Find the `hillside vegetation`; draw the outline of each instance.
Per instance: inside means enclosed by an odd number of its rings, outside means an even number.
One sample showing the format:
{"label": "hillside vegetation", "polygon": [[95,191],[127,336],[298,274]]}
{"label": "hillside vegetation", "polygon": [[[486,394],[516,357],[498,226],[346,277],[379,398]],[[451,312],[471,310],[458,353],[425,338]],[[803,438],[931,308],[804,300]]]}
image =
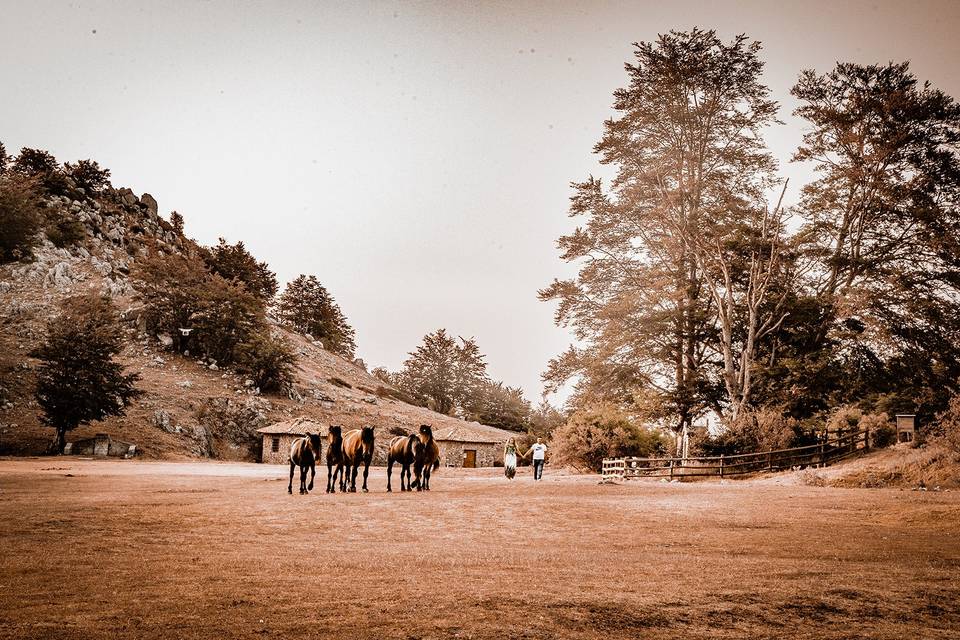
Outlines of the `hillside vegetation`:
{"label": "hillside vegetation", "polygon": [[[67,436],[71,441],[102,433],[136,444],[144,458],[207,457],[234,460],[252,460],[260,450],[256,428],[297,416],[308,416],[323,425],[339,424],[348,429],[367,424],[376,426],[382,449],[390,429],[413,429],[425,422],[437,427],[470,424],[405,401],[413,400],[351,359],[353,351],[352,329],[340,329],[335,341],[296,332],[273,317],[266,300],[278,291],[276,280],[263,263],[255,263],[240,243],[204,248],[183,234],[184,219],[176,213],[161,218],[157,201],[151,196],[109,186],[109,172],[88,161],[60,167],[48,153],[25,149],[14,163],[0,150],[0,206],[5,232],[22,223],[22,234],[2,237],[6,250],[0,263],[0,454],[31,455],[48,451],[54,431],[40,422],[41,411],[34,397],[39,362],[31,355],[44,340],[48,323],[60,313],[60,304],[70,296],[92,292],[108,295],[120,313],[125,344],[117,359],[128,372],[139,374],[138,388],[144,392],[122,415],[78,427]],[[170,292],[187,295],[198,290],[206,296],[188,318],[192,327],[210,325],[206,343],[196,333],[186,338],[170,327],[184,326],[162,312],[187,307],[184,302],[166,306]],[[265,359],[264,341],[292,363],[271,388],[249,356]],[[243,340],[210,342],[213,337],[242,330],[247,332]],[[345,326],[345,319],[334,303],[335,320]],[[184,281],[190,273],[201,273],[200,282]],[[149,269],[160,264],[161,269],[151,281]],[[217,323],[236,322],[223,332]],[[172,270],[191,264],[194,272]]]}

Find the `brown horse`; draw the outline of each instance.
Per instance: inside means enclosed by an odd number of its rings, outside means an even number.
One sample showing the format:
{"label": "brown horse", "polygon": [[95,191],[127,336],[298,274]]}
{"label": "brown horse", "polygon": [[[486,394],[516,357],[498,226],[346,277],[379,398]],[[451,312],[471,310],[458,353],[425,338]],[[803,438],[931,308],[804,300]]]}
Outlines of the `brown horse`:
{"label": "brown horse", "polygon": [[328,430],[328,444],[326,456],[326,460],[328,471],[328,479],[326,492],[335,494],[338,474],[342,477],[344,464],[343,449],[342,426],[330,426]]}
{"label": "brown horse", "polygon": [[[391,493],[391,477],[393,464],[397,463],[401,464],[400,479],[402,492],[412,490],[411,481],[411,468],[420,456],[422,451],[422,444],[418,436],[413,433],[406,436],[398,436],[392,439],[388,453],[387,470],[387,491]],[[403,482],[406,476],[406,484]]]}
{"label": "brown horse", "polygon": [[420,425],[418,437],[421,444],[419,457],[415,463],[415,471],[416,479],[411,486],[416,487],[418,491],[430,491],[429,484],[431,473],[439,468],[439,448],[433,437],[432,428],[428,425]]}
{"label": "brown horse", "polygon": [[[299,438],[292,443],[289,456],[290,470],[288,493],[292,494],[292,484],[295,467],[300,466],[300,495],[305,494],[312,490],[314,485],[315,469],[316,462],[320,457],[322,445],[320,435],[307,433],[305,437]],[[309,486],[306,485],[306,474],[308,468],[311,474]]]}
{"label": "brown horse", "polygon": [[368,492],[367,484],[368,472],[374,452],[374,429],[370,426],[366,426],[361,429],[352,430],[343,435],[343,457],[346,474],[341,480],[341,491],[346,491],[349,478],[349,492],[356,492],[356,480],[360,464],[364,465],[362,491]]}

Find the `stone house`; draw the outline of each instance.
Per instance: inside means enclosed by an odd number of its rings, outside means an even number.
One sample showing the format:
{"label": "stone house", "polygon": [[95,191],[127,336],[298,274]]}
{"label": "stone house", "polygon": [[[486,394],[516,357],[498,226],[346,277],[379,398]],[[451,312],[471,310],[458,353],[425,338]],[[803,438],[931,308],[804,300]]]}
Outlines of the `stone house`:
{"label": "stone house", "polygon": [[295,419],[277,423],[256,430],[262,436],[262,444],[260,462],[274,464],[288,464],[290,448],[294,440],[302,437],[308,433],[320,433],[325,442],[327,429],[318,423],[304,417],[300,417]]}
{"label": "stone house", "polygon": [[499,466],[503,465],[503,446],[509,438],[519,436],[516,433],[477,423],[469,423],[450,427],[439,427],[434,430],[434,437],[440,449],[440,462],[442,466],[471,468]]}

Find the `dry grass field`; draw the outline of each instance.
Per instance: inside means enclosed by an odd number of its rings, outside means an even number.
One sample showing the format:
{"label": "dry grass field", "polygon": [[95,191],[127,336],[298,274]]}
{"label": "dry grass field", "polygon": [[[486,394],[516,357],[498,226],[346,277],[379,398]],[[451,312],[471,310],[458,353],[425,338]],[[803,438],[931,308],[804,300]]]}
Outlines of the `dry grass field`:
{"label": "dry grass field", "polygon": [[386,494],[383,469],[371,473],[371,494],[288,496],[283,468],[247,464],[114,462],[60,459],[0,460],[0,638],[249,638],[278,637],[401,638],[960,638],[960,493],[821,488],[764,482],[598,485],[594,477],[561,476],[549,468],[543,482],[535,485],[526,469],[512,485],[494,471],[440,470],[429,494]]}

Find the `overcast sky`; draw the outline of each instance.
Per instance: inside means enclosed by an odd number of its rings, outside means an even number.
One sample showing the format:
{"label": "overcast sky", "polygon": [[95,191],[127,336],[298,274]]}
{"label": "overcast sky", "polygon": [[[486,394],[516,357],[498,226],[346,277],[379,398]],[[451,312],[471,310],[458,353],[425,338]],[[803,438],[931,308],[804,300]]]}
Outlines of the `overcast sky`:
{"label": "overcast sky", "polygon": [[537,289],[572,271],[558,259],[555,240],[575,224],[566,216],[570,182],[600,171],[591,150],[610,111],[612,90],[625,84],[624,63],[632,58],[632,43],[672,29],[715,28],[725,40],[741,32],[763,42],[767,79],[786,123],[767,138],[796,189],[810,176],[803,167],[786,165],[802,134],[788,90],[803,67],[827,72],[838,60],[868,63],[910,59],[915,73],[952,95],[960,96],[960,2],[666,2],[536,3],[188,2],[0,2],[0,139],[12,153],[24,145],[47,149],[63,162],[91,157],[112,170],[114,185],[154,194],[164,215],[175,209],[185,216],[187,233],[204,244],[242,240],[286,282],[300,273],[315,274],[333,293],[358,333],[359,355],[370,365],[397,369],[426,332],[441,328],[477,338],[493,377],[522,388],[536,402],[546,361],[566,347],[570,336],[552,324],[553,306],[536,300]]}

